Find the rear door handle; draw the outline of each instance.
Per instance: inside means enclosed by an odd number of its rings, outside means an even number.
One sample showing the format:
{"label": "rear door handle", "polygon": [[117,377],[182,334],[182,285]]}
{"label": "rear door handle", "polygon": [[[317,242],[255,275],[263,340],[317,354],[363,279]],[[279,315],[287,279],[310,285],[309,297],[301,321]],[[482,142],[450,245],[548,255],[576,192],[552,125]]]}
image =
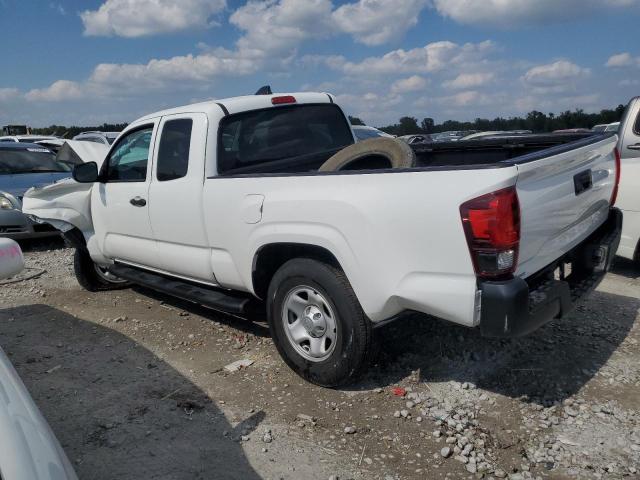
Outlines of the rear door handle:
{"label": "rear door handle", "polygon": [[146,200],[138,196],[130,200],[131,205],[138,207],[142,207],[146,206]]}
{"label": "rear door handle", "polygon": [[632,145],[628,145],[627,148],[631,150],[640,150],[640,143],[639,143]]}

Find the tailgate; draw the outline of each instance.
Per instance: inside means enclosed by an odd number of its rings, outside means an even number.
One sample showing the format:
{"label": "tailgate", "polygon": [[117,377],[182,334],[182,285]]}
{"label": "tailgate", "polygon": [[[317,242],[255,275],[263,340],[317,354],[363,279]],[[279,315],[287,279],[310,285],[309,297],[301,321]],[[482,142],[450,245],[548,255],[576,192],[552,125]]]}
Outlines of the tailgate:
{"label": "tailgate", "polygon": [[596,230],[608,217],[611,197],[615,181],[615,156],[616,136],[603,137],[599,136],[556,147],[517,159],[518,177],[516,186],[521,207],[521,237],[519,261],[517,275],[526,278],[562,257]]}

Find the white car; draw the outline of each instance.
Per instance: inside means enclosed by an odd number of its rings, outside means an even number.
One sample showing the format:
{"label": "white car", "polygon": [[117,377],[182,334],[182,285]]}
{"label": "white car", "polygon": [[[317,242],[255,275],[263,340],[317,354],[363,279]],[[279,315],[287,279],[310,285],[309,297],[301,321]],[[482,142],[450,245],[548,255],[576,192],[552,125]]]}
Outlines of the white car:
{"label": "white car", "polygon": [[605,128],[604,132],[618,132],[620,128],[621,122],[615,122],[610,124]]}
{"label": "white car", "polygon": [[[76,475],[65,453],[47,423],[30,396],[27,390],[2,348],[0,348],[0,437],[2,441],[0,452],[0,477],[7,480],[77,480]],[[10,239],[0,238],[0,280],[16,275],[24,268],[24,261],[21,249],[17,243]]]}
{"label": "white car", "polygon": [[112,144],[121,132],[110,132],[90,131],[86,131],[88,132],[83,132],[73,137],[73,140],[103,144],[108,146]]}
{"label": "white car", "polygon": [[618,253],[621,256],[640,263],[640,97],[635,97],[628,106],[619,133],[619,139],[618,150],[621,157],[621,174],[619,190],[616,206],[623,211],[624,217],[622,236]]}
{"label": "white car", "polygon": [[361,141],[372,138],[384,137],[391,138],[395,137],[374,127],[361,125],[357,126],[352,126],[352,129],[357,140],[357,141]]}
{"label": "white car", "polygon": [[126,280],[236,315],[248,315],[258,306],[266,314],[274,341],[285,362],[303,378],[325,387],[348,383],[365,370],[373,355],[373,329],[408,312],[420,312],[479,330],[488,337],[524,336],[552,319],[565,318],[576,299],[598,283],[608,268],[620,237],[621,213],[610,206],[617,179],[616,136],[597,136],[572,142],[571,136],[524,139],[516,144],[486,150],[443,143],[420,149],[395,139],[379,138],[356,143],[346,115],[326,92],[245,96],[206,102],[154,113],[131,123],[112,146],[100,170],[92,161],[74,167],[76,183],[33,189],[25,195],[24,209],[33,218],[56,225],[76,247],[75,270],[79,283],[91,291],[123,287]]}
{"label": "white car", "polygon": [[10,142],[31,143],[35,143],[47,140],[60,140],[59,138],[54,136],[32,135],[11,135],[9,136],[0,136],[0,142]]}

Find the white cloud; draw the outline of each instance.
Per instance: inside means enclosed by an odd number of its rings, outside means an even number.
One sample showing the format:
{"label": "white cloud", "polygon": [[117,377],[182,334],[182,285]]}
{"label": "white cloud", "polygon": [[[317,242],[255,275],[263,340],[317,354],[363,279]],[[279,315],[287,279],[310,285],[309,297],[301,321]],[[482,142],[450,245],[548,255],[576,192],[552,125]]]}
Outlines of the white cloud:
{"label": "white cloud", "polygon": [[370,46],[379,45],[399,39],[411,28],[417,24],[420,11],[427,5],[428,0],[359,0],[355,3],[342,5],[333,12],[332,19],[340,30],[351,35],[359,42]]}
{"label": "white cloud", "polygon": [[391,93],[406,93],[419,91],[424,90],[428,83],[426,79],[422,77],[417,75],[413,75],[413,76],[406,78],[398,80],[392,84],[391,89]]}
{"label": "white cloud", "polygon": [[510,28],[523,25],[536,25],[549,22],[561,22],[584,16],[599,10],[606,12],[612,8],[634,7],[640,5],[640,0],[433,0],[433,5],[440,14],[450,18],[459,23],[496,26],[504,28]]}
{"label": "white cloud", "polygon": [[31,90],[25,94],[25,98],[29,101],[36,102],[57,102],[82,99],[85,95],[85,92],[83,86],[77,82],[66,80],[58,80],[48,87],[41,89],[35,89]]}
{"label": "white cloud", "polygon": [[491,97],[487,95],[474,90],[457,93],[456,95],[441,97],[437,99],[438,103],[447,107],[463,107],[487,105],[492,103]]}
{"label": "white cloud", "polygon": [[611,56],[606,63],[605,66],[611,68],[619,68],[635,66],[640,66],[640,57],[633,57],[628,51],[623,53],[617,54]]}
{"label": "white cloud", "polygon": [[475,88],[487,85],[493,81],[495,77],[494,73],[489,72],[487,73],[460,73],[455,79],[444,82],[443,85],[445,88],[456,89],[464,89]]}
{"label": "white cloud", "polygon": [[311,38],[325,37],[332,33],[330,18],[332,4],[330,0],[268,0],[264,1],[250,1],[235,11],[230,18],[231,23],[245,32],[236,44],[243,56],[263,57],[266,51],[273,54],[286,53],[296,48],[302,41]]}
{"label": "white cloud", "polygon": [[566,60],[560,60],[553,63],[534,67],[527,71],[523,77],[524,82],[534,87],[547,87],[562,86],[569,82],[572,82],[589,75],[590,71]]}
{"label": "white cloud", "polygon": [[350,62],[341,56],[311,57],[315,62],[322,61],[331,68],[342,71],[348,75],[370,75],[420,73],[428,73],[435,72],[465,64],[479,61],[495,48],[493,42],[487,41],[475,44],[469,43],[462,45],[447,41],[441,41],[428,44],[423,47],[408,50],[400,49],[389,52],[380,57],[369,57],[358,63]]}
{"label": "white cloud", "polygon": [[16,88],[0,88],[0,101],[3,102],[8,101],[14,99],[20,95],[20,91]]}
{"label": "white cloud", "polygon": [[86,10],[80,14],[85,29],[84,34],[90,36],[110,36],[137,37],[174,32],[195,28],[204,28],[210,25],[212,16],[223,11],[226,6],[226,0],[182,0],[178,2],[171,0],[107,0],[96,10]]}
{"label": "white cloud", "polygon": [[84,97],[99,98],[109,97],[116,98],[128,97],[135,94],[145,96],[155,92],[174,92],[190,90],[196,87],[208,86],[218,78],[228,76],[233,77],[250,75],[256,72],[262,65],[251,59],[238,57],[237,52],[218,49],[212,52],[195,55],[176,56],[166,59],[153,59],[145,64],[98,64],[85,82],[74,82],[66,80],[58,80],[48,87],[29,91],[25,96],[27,100],[55,102],[80,99]]}
{"label": "white cloud", "polygon": [[597,111],[603,108],[611,108],[614,102],[608,104],[603,102],[599,94],[589,93],[578,95],[561,95],[557,96],[541,95],[525,95],[519,96],[513,99],[513,105],[516,109],[515,113],[522,114],[534,110],[557,113],[568,110],[574,110],[578,108],[590,111]]}

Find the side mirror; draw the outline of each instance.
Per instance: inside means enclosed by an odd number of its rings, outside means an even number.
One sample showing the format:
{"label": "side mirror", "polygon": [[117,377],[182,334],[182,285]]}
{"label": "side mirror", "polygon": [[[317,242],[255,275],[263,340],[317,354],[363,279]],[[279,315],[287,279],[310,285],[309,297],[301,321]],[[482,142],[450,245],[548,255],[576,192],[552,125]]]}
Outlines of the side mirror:
{"label": "side mirror", "polygon": [[75,165],[72,172],[72,176],[75,181],[81,183],[93,183],[97,181],[99,176],[96,162],[89,162],[81,164]]}

